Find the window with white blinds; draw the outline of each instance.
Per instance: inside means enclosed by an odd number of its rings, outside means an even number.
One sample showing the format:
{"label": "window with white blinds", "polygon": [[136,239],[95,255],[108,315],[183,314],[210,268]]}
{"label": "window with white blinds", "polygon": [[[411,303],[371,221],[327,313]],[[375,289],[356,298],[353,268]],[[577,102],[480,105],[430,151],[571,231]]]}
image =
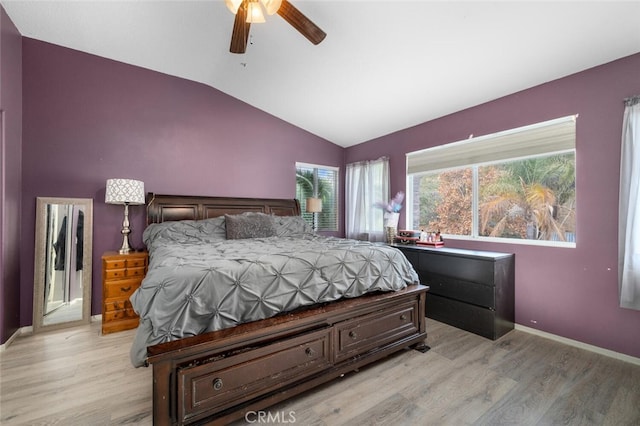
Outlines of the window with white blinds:
{"label": "window with white blinds", "polygon": [[479,137],[470,137],[469,139],[414,152],[407,154],[407,174],[411,174],[449,169],[480,164],[486,164],[535,156],[564,152],[575,149],[575,139],[576,115],[565,117]]}
{"label": "window with white blinds", "polygon": [[319,198],[322,200],[322,211],[318,213],[316,222],[318,231],[338,231],[338,200],[339,168],[335,167],[302,163],[296,163],[296,198],[300,201],[301,205],[302,215],[309,224],[313,226],[313,213],[306,212],[306,199],[310,197]]}

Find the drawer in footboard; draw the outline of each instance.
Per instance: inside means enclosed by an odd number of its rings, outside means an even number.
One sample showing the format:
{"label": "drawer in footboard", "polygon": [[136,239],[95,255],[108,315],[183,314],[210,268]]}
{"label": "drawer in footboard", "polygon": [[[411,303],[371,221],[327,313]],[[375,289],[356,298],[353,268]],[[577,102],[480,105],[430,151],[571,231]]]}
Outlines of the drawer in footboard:
{"label": "drawer in footboard", "polygon": [[250,400],[324,370],[331,366],[330,327],[304,334],[297,337],[218,359],[202,365],[190,366],[180,369],[177,376],[178,396],[178,422],[189,423]]}
{"label": "drawer in footboard", "polygon": [[420,313],[418,298],[407,302],[391,305],[387,308],[377,312],[361,316],[336,325],[336,363],[361,354],[369,350],[382,347],[386,344],[411,336],[420,332]]}

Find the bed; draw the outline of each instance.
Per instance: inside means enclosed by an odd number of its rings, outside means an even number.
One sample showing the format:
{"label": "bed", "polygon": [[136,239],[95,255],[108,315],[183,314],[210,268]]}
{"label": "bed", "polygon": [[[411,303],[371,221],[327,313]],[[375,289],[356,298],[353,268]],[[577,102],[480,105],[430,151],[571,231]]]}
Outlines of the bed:
{"label": "bed", "polygon": [[425,301],[427,288],[417,284],[418,276],[400,250],[384,245],[315,235],[300,218],[300,206],[297,200],[217,197],[171,196],[150,193],[147,197],[147,228],[143,234],[150,254],[149,270],[139,289],[130,298],[141,320],[130,352],[134,366],[153,365],[153,424],[225,423],[259,410],[407,347],[426,350]]}

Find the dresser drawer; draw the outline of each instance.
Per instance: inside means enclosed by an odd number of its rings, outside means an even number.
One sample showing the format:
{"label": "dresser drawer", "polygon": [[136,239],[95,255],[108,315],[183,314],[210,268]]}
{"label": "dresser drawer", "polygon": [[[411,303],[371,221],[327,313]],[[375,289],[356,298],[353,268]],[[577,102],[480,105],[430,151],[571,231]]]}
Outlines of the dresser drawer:
{"label": "dresser drawer", "polygon": [[267,346],[225,357],[203,365],[180,369],[177,376],[178,396],[178,412],[179,422],[193,421],[206,416],[214,411],[219,411],[267,393],[310,375],[323,371],[331,366],[330,328],[307,333],[295,338],[277,342]]}
{"label": "dresser drawer", "polygon": [[111,281],[105,281],[103,287],[103,298],[105,299],[114,298],[123,299],[127,298],[139,287],[141,280],[140,278],[134,278],[132,279],[126,279]]}
{"label": "dresser drawer", "polygon": [[342,361],[405,336],[410,336],[419,332],[419,311],[418,300],[389,307],[381,311],[359,317],[336,325],[336,362]]}
{"label": "dresser drawer", "polygon": [[495,309],[495,287],[456,279],[452,277],[428,273],[422,283],[430,287],[430,294],[435,294],[455,299],[491,309]]}
{"label": "dresser drawer", "polygon": [[432,294],[428,294],[426,300],[426,316],[436,320],[471,332],[490,339],[496,339],[495,324],[496,315],[494,311],[444,297]]}
{"label": "dresser drawer", "polygon": [[491,286],[495,286],[494,269],[494,262],[490,260],[436,254],[425,252],[420,253],[417,268],[422,277],[427,273],[431,273],[449,277],[469,282],[473,282]]}

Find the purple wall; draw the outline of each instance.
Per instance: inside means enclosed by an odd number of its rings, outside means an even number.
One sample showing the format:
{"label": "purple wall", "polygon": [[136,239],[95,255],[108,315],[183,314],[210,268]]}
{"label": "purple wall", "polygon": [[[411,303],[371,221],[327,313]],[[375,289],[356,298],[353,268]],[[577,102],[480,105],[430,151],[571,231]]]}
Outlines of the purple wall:
{"label": "purple wall", "polygon": [[[640,312],[618,308],[617,295],[617,193],[623,98],[640,93],[640,54],[623,59],[344,150],[209,87],[23,37],[23,104],[22,223],[20,325],[31,325],[35,196],[85,197],[94,198],[94,229],[93,314],[101,312],[100,258],[102,251],[119,248],[122,207],[104,205],[104,183],[109,177],[125,177],[143,180],[149,192],[203,195],[294,197],[294,163],[298,161],[340,166],[348,162],[388,155],[391,159],[392,193],[405,189],[405,152],[468,138],[468,134],[481,135],[576,113],[580,114],[577,132],[578,241],[576,249],[540,247],[468,241],[450,241],[449,246],[516,252],[516,321],[521,324],[640,358]],[[144,223],[144,208],[132,207],[133,245],[139,245]]]}
{"label": "purple wall", "polygon": [[20,34],[2,7],[0,5],[0,112],[0,163],[0,344],[4,343],[19,328],[20,302],[20,248],[22,133],[22,44]]}
{"label": "purple wall", "polygon": [[467,138],[471,134],[477,136],[578,113],[576,151],[577,173],[577,245],[576,249],[451,240],[446,245],[453,247],[512,252],[516,254],[516,323],[640,358],[640,312],[619,308],[617,276],[617,213],[621,131],[625,97],[640,94],[640,53],[629,57],[520,92],[347,149],[345,163],[386,155],[390,156],[392,193],[405,189],[405,153]]}
{"label": "purple wall", "polygon": [[[287,198],[295,198],[295,161],[343,167],[344,149],[254,108],[211,87],[23,37],[24,120],[23,149],[23,227],[20,322],[24,326],[32,323],[33,270],[35,202],[37,196],[94,198],[93,290],[92,314],[101,313],[101,256],[104,251],[118,249],[123,241],[120,232],[124,207],[104,204],[106,178],[119,177],[144,180],[146,191],[167,194]],[[130,207],[130,218],[133,230],[131,244],[139,248],[144,227],[144,206]]]}

